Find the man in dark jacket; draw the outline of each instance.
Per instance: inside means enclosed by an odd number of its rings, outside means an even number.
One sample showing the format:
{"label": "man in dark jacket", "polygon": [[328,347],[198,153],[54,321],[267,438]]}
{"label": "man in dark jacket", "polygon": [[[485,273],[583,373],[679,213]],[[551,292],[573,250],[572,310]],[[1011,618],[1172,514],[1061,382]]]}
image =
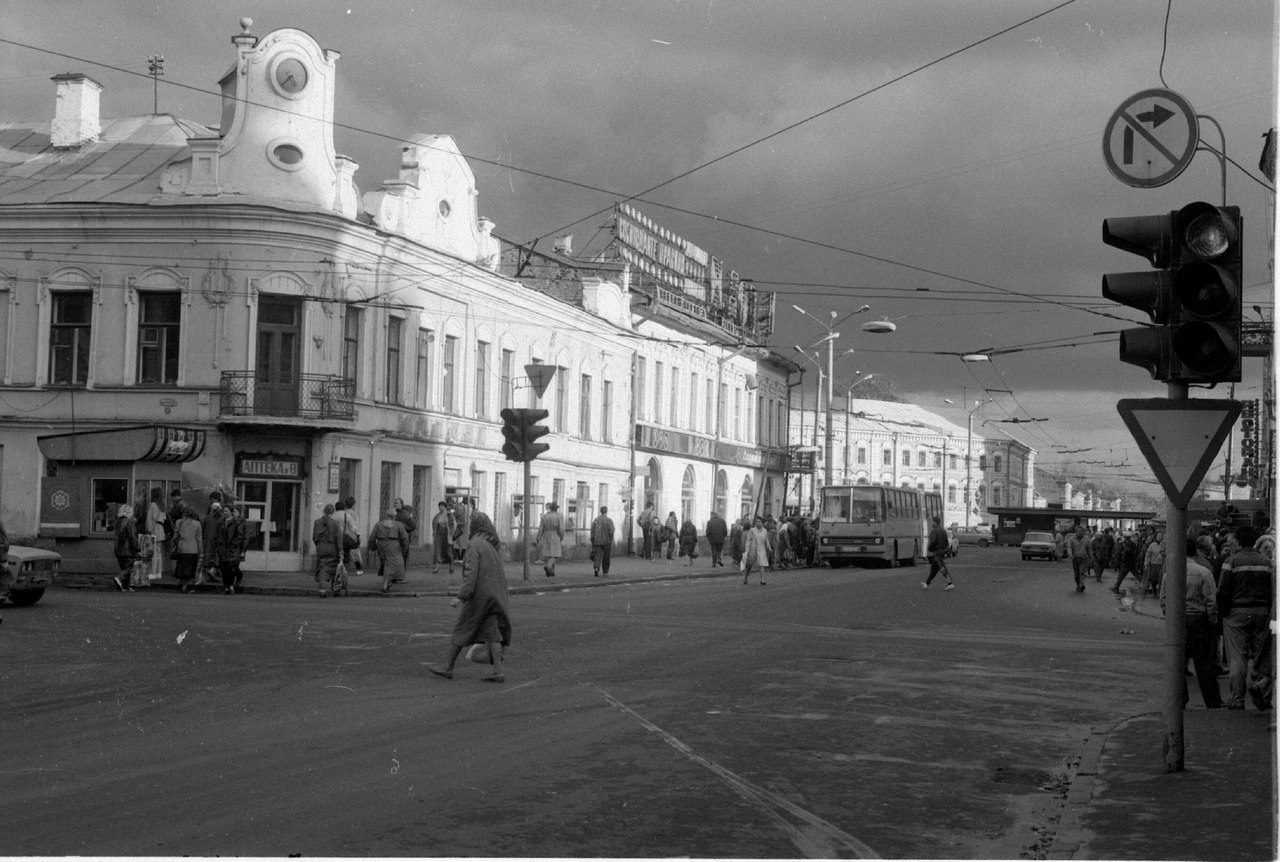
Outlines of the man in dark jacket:
{"label": "man in dark jacket", "polygon": [[726,539],[728,535],[728,525],[718,512],[713,511],[706,526],[705,535],[710,546],[711,560],[712,566],[724,566],[721,557]]}
{"label": "man in dark jacket", "polygon": [[321,517],[314,521],[312,535],[316,555],[315,578],[319,586],[320,597],[327,597],[333,584],[342,552],[343,529],[334,518],[335,508],[334,504],[327,504]]}
{"label": "man in dark jacket", "polygon": [[[396,520],[403,524],[410,539],[411,545],[413,535],[417,529],[417,525],[414,510],[412,506],[406,506],[401,498],[395,499],[396,513]],[[404,561],[407,568],[409,558],[409,549],[407,545],[404,554]]]}
{"label": "man in dark jacket", "polygon": [[942,525],[940,516],[934,515],[932,519],[932,525],[928,540],[927,553],[930,564],[930,571],[925,581],[920,585],[927,590],[934,577],[941,572],[947,581],[946,591],[954,589],[955,585],[951,577],[943,556],[949,546],[949,537],[945,529]]}
{"label": "man in dark jacket", "polygon": [[1274,645],[1270,627],[1274,606],[1274,574],[1271,561],[1254,547],[1258,535],[1252,526],[1246,525],[1238,528],[1236,536],[1240,549],[1223,562],[1217,596],[1218,611],[1223,621],[1226,650],[1228,656],[1230,693],[1227,704],[1228,709],[1243,709],[1246,687],[1256,707],[1261,711],[1270,708],[1274,682]]}

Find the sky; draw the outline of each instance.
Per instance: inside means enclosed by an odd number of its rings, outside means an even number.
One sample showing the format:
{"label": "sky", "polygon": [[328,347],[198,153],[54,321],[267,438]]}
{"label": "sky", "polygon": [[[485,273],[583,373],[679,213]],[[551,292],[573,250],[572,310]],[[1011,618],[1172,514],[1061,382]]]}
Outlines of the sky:
{"label": "sky", "polygon": [[[1150,88],[1171,89],[1221,126],[1227,150],[1226,200],[1244,214],[1245,315],[1273,317],[1274,191],[1258,167],[1263,135],[1276,124],[1276,8],[1270,0],[778,0],[439,0],[435,2],[265,2],[0,0],[0,121],[39,120],[52,115],[54,74],[83,71],[105,85],[104,116],[150,114],[154,97],[146,58],[163,55],[159,110],[210,125],[218,123],[217,81],[230,66],[240,17],[252,18],[252,34],[297,27],[338,52],[336,148],[360,164],[355,182],[367,192],[397,174],[400,141],[421,132],[452,135],[476,172],[480,210],[506,239],[525,242],[573,233],[575,250],[601,246],[602,210],[624,200],[778,297],[774,348],[803,365],[791,347],[816,343],[832,319],[872,306],[837,327],[835,390],[868,373],[889,380],[898,395],[929,410],[991,398],[974,416],[978,429],[1011,431],[1037,450],[1040,470],[1159,496],[1149,470],[1115,408],[1118,398],[1164,397],[1166,386],[1118,359],[1118,330],[1145,323],[1145,315],[1101,298],[1101,274],[1145,269],[1145,260],[1103,245],[1103,218],[1169,212],[1195,200],[1222,202],[1219,160],[1199,151],[1181,176],[1158,188],[1133,188],[1109,173],[1103,156],[1106,122],[1128,97]],[[1263,361],[1247,358],[1236,398],[1262,397]],[[897,325],[891,335],[862,332],[861,323],[886,317]],[[991,362],[965,363],[960,355],[995,349]],[[1201,123],[1204,142],[1220,147],[1216,126]],[[1192,397],[1227,397],[1221,388]]]}

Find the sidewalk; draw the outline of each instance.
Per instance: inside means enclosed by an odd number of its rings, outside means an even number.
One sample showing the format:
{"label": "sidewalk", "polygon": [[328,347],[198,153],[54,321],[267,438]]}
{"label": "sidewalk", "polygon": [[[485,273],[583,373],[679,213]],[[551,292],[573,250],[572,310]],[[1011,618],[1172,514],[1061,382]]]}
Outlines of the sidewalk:
{"label": "sidewalk", "polygon": [[[1250,702],[1244,711],[1206,710],[1198,706],[1198,692],[1192,691],[1193,707],[1184,713],[1184,773],[1165,773],[1162,749],[1165,727],[1160,712],[1140,713],[1094,729],[1087,741],[1067,794],[1065,809],[1045,854],[1051,859],[1250,860],[1277,859],[1276,729],[1274,711],[1259,713]],[[545,577],[541,566],[531,562],[529,580],[524,581],[521,561],[505,564],[511,593],[517,594],[691,578],[733,578],[739,575],[733,564],[713,568],[704,554],[690,566],[683,560],[648,560],[623,556],[613,559],[609,578],[594,578],[591,561],[558,561],[556,578]],[[383,595],[376,573],[349,577],[349,596],[385,598],[446,597],[461,584],[461,565],[435,573],[412,557],[405,580]],[[308,573],[245,572],[244,593],[268,595],[318,595],[317,585]],[[63,586],[113,589],[109,576],[69,576],[58,579]],[[148,589],[177,591],[177,582],[168,576]],[[1135,606],[1136,614],[1159,617],[1158,604]],[[221,586],[201,586],[198,592],[221,593]]]}

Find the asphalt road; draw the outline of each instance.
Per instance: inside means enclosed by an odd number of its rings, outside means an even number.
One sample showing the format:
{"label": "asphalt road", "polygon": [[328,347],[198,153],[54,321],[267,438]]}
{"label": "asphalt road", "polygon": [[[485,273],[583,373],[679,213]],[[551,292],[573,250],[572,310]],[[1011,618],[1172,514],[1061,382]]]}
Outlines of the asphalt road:
{"label": "asphalt road", "polygon": [[513,596],[515,634],[503,685],[480,682],[481,666],[460,664],[454,681],[429,676],[420,663],[443,657],[454,612],[441,597],[396,601],[53,590],[34,608],[5,610],[0,639],[6,658],[0,674],[0,805],[5,855],[580,856],[1042,858],[1062,810],[1065,780],[1094,726],[1147,709],[1157,700],[1163,626],[1157,618],[1121,612],[1103,584],[1077,595],[1066,564],[1018,561],[1016,549],[966,549],[951,564],[958,590],[920,589],[924,569],[779,571],[763,587],[726,577]]}

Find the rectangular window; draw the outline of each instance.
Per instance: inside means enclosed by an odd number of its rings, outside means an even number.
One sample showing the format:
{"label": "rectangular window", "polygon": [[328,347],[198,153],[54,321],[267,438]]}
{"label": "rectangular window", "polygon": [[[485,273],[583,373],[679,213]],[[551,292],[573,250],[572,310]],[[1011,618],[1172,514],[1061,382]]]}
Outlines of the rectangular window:
{"label": "rectangular window", "polygon": [[110,533],[114,531],[115,518],[119,505],[128,502],[129,480],[121,478],[101,479],[94,478],[90,481],[93,500],[93,511],[91,533]]}
{"label": "rectangular window", "polygon": [[514,351],[508,350],[503,350],[501,356],[501,404],[502,408],[514,407]]}
{"label": "rectangular window", "polygon": [[734,388],[733,393],[732,438],[738,440],[742,440],[742,390]]}
{"label": "rectangular window", "polygon": [[987,458],[985,453],[979,455],[979,470],[987,470]]}
{"label": "rectangular window", "polygon": [[704,432],[710,434],[715,432],[715,392],[712,379],[709,377],[705,378],[704,395],[704,411],[705,423]]}
{"label": "rectangular window", "polygon": [[567,369],[563,367],[557,367],[555,373],[556,396],[555,413],[555,429],[562,433],[569,433],[570,430],[567,425],[568,406],[567,391]]}
{"label": "rectangular window", "polygon": [[613,441],[613,382],[603,380],[601,424],[601,439],[608,444]]}
{"label": "rectangular window", "polygon": [[664,364],[656,361],[655,366],[653,385],[653,406],[652,419],[655,424],[663,424],[662,410],[664,377]]}
{"label": "rectangular window", "polygon": [[456,413],[455,390],[455,385],[458,339],[453,336],[445,336],[442,376],[442,396],[443,400],[442,409],[448,413]]}
{"label": "rectangular window", "polygon": [[342,378],[358,383],[359,343],[362,321],[362,310],[354,307],[347,307],[344,318],[341,366]]}
{"label": "rectangular window", "polygon": [[400,471],[401,467],[400,463],[383,461],[381,465],[381,475],[379,501],[379,507],[377,511],[368,513],[371,523],[375,523],[381,519],[382,514],[394,508],[394,501],[399,493]]}
{"label": "rectangular window", "polygon": [[715,433],[717,437],[723,436],[727,409],[727,403],[728,385],[722,382],[719,387],[719,394],[718,403],[716,407],[715,422]]}
{"label": "rectangular window", "polygon": [[698,392],[698,377],[696,372],[691,372],[689,376],[688,407],[688,418],[689,430],[695,431],[702,430],[698,426],[699,413],[698,406],[699,404],[697,396]]}
{"label": "rectangular window", "polygon": [[417,338],[415,368],[415,405],[421,408],[428,408],[430,404],[431,389],[430,382],[431,348],[434,338],[434,333],[428,328],[419,328]]}
{"label": "rectangular window", "polygon": [[867,462],[867,450],[865,446],[859,446],[857,449],[857,464],[860,465],[865,466]]}
{"label": "rectangular window", "polygon": [[883,451],[882,462],[883,466],[890,467],[893,465],[893,451],[889,448],[885,448]]}
{"label": "rectangular window", "polygon": [[431,540],[430,522],[434,514],[434,507],[428,512],[430,488],[431,467],[424,465],[415,465],[412,469],[412,497],[409,502],[413,509],[413,517],[417,528],[411,536],[414,545],[427,545]]}
{"label": "rectangular window", "polygon": [[173,384],[177,383],[180,341],[181,294],[177,292],[141,292],[139,296],[140,303],[137,362],[137,382],[143,384]]}
{"label": "rectangular window", "polygon": [[953,470],[957,469],[958,463],[958,458],[957,454],[953,453],[949,453],[949,468]]}
{"label": "rectangular window", "polygon": [[553,479],[552,486],[552,497],[548,502],[554,501],[563,509],[566,503],[565,496],[565,481],[562,479]]}
{"label": "rectangular window", "polygon": [[66,291],[53,294],[50,337],[49,382],[56,385],[84,386],[87,382],[89,365],[93,299],[91,291]]}
{"label": "rectangular window", "polygon": [[579,435],[584,439],[591,440],[592,392],[592,379],[590,375],[583,374],[580,378],[579,403]]}
{"label": "rectangular window", "polygon": [[635,390],[633,394],[638,419],[648,419],[645,411],[646,401],[646,377],[647,359],[638,355],[635,360],[636,365],[635,382]]}
{"label": "rectangular window", "polygon": [[490,373],[490,344],[478,340],[476,344],[475,360],[476,364],[475,373],[475,409],[477,418],[483,419],[490,418],[488,411],[488,396],[487,383]]}
{"label": "rectangular window", "polygon": [[670,374],[670,396],[668,420],[669,424],[674,427],[680,427],[679,414],[679,373],[677,369],[673,367]]}
{"label": "rectangular window", "polygon": [[399,318],[388,318],[386,352],[386,376],[384,390],[384,401],[395,404],[401,403],[402,392],[401,385],[403,368],[401,362],[403,320]]}
{"label": "rectangular window", "polygon": [[904,449],[902,451],[902,467],[911,467],[911,454],[910,450]]}

